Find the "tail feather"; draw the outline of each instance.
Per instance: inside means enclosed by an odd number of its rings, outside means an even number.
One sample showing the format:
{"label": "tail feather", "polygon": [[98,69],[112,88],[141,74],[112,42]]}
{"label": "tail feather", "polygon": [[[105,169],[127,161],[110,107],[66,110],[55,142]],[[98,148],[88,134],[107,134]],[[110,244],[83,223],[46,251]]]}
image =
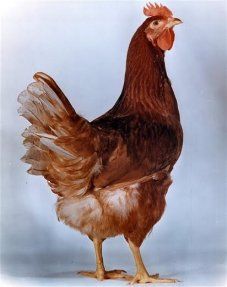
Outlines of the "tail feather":
{"label": "tail feather", "polygon": [[93,176],[99,172],[100,166],[100,162],[95,151],[94,140],[94,133],[88,121],[81,117],[76,113],[66,97],[54,81],[50,77],[43,73],[36,73],[34,78],[36,82],[30,84],[27,89],[19,95],[18,101],[21,105],[18,111],[24,117],[32,124],[21,134],[25,138],[23,142],[27,150],[26,154],[21,159],[32,166],[27,172],[34,175],[42,175],[48,182],[53,192],[61,196],[79,196],[85,193],[89,189]]}
{"label": "tail feather", "polygon": [[58,98],[67,110],[70,116],[74,116],[75,115],[75,111],[71,104],[70,103],[67,98],[61,90],[55,81],[50,77],[44,73],[40,72],[37,72],[33,77],[37,82],[41,82],[47,85],[47,91],[51,91],[58,95]]}

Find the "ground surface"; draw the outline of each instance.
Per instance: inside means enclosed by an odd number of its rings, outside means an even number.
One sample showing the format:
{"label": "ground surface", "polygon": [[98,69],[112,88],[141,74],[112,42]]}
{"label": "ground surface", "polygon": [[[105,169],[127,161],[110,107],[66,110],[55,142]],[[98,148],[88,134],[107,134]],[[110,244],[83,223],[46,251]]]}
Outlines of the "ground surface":
{"label": "ground surface", "polygon": [[[66,254],[61,256],[49,255],[36,255],[24,257],[12,258],[5,259],[4,270],[4,279],[9,282],[24,286],[126,286],[128,282],[121,280],[106,280],[101,282],[96,280],[82,277],[76,274],[76,271],[83,270],[93,270],[93,254],[85,254],[80,258],[75,256],[74,260],[72,254]],[[183,256],[177,256],[177,254],[168,254],[172,257],[168,259],[160,258],[157,260],[149,260],[148,256],[144,256],[148,267],[153,274],[159,272],[162,277],[176,278],[183,281],[174,285],[179,286],[224,286],[227,282],[226,269],[224,261],[224,255],[216,253],[216,255],[203,253],[199,253],[183,258]],[[124,257],[124,254],[114,254],[110,251],[108,251],[107,265],[109,269],[118,268],[123,268],[132,274],[134,270],[130,256]],[[218,264],[216,256],[218,256]],[[153,270],[151,267],[153,264]]]}

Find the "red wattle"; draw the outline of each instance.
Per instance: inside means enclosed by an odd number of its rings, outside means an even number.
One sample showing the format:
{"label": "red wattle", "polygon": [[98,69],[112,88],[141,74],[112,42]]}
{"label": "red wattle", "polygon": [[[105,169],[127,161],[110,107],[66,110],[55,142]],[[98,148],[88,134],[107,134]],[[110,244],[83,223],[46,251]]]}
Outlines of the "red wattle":
{"label": "red wattle", "polygon": [[171,29],[173,28],[165,30],[160,36],[159,36],[157,40],[157,44],[161,49],[165,51],[166,50],[170,50],[172,48],[175,36],[173,29]]}

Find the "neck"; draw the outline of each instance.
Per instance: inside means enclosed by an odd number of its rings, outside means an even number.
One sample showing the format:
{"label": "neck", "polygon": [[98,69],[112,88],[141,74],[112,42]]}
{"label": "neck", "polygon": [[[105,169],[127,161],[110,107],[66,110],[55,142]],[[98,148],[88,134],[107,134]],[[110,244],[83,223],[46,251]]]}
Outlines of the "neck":
{"label": "neck", "polygon": [[122,115],[134,113],[153,115],[158,114],[164,116],[172,115],[179,118],[179,114],[177,104],[170,82],[166,73],[164,58],[164,52],[157,47],[154,47],[147,39],[144,31],[146,26],[146,21],[136,32],[131,41],[128,51],[126,67],[125,79],[122,93],[112,110],[113,113]]}

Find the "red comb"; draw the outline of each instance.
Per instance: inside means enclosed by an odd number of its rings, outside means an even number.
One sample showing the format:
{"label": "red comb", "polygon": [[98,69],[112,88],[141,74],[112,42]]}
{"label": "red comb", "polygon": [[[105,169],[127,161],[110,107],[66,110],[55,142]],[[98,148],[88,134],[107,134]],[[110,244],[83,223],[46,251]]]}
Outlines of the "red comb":
{"label": "red comb", "polygon": [[160,7],[159,5],[155,3],[154,5],[149,2],[149,3],[146,4],[146,7],[144,7],[143,11],[146,17],[147,15],[148,17],[155,16],[160,16],[167,17],[167,18],[172,16],[173,15],[172,13],[167,7],[160,4]]}

